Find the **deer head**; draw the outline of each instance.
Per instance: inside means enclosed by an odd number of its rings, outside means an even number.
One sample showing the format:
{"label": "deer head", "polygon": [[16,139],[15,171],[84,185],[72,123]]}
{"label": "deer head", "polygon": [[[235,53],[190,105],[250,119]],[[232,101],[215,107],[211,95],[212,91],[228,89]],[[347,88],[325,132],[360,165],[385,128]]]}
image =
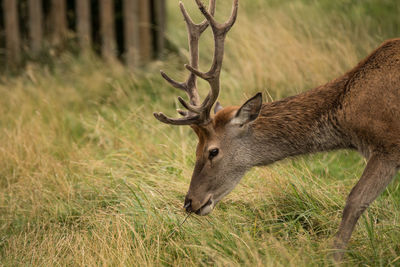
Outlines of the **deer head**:
{"label": "deer head", "polygon": [[[197,135],[199,139],[196,151],[196,162],[189,189],[185,199],[184,209],[189,212],[194,212],[199,215],[207,215],[223,197],[232,190],[244,174],[252,165],[252,157],[247,145],[251,140],[251,124],[257,117],[260,111],[262,103],[262,97],[260,92],[240,107],[230,107],[224,108],[217,102],[214,109],[215,114],[211,115],[211,110],[218,97],[220,89],[220,75],[223,58],[225,37],[235,22],[238,10],[238,0],[234,0],[231,16],[225,23],[218,23],[213,17],[215,10],[215,0],[210,0],[208,12],[200,0],[195,0],[200,10],[206,19],[201,24],[195,24],[186,11],[181,1],[180,8],[187,26],[189,43],[190,59],[190,64],[184,66],[191,72],[186,81],[181,83],[175,81],[161,71],[161,75],[174,87],[185,91],[189,98],[189,103],[178,96],[179,101],[186,110],[177,110],[183,117],[175,119],[170,118],[161,113],[153,113],[157,120],[168,124],[177,125],[190,125]],[[210,24],[214,38],[214,55],[211,67],[207,72],[198,71],[199,43],[200,36]],[[210,91],[204,100],[200,103],[196,80],[198,76],[210,84]]]}

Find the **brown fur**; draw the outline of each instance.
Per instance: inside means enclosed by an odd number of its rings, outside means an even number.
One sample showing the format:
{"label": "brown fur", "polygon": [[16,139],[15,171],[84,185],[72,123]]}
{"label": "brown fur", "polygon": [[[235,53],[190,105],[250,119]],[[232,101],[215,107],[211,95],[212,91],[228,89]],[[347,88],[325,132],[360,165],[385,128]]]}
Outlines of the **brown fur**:
{"label": "brown fur", "polygon": [[227,107],[216,113],[212,121],[213,127],[216,131],[221,130],[223,130],[227,123],[228,124],[229,123],[239,108],[239,106],[229,106],[231,107]]}

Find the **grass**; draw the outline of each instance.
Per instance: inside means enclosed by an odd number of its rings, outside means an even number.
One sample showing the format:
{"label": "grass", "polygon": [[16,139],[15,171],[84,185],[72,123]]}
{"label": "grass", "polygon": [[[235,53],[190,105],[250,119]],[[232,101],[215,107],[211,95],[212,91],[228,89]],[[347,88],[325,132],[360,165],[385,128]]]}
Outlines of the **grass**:
{"label": "grass", "polygon": [[[117,64],[105,64],[93,56],[62,55],[48,67],[44,64],[31,64],[18,76],[2,76],[0,82],[0,226],[0,266],[28,265],[41,266],[53,265],[154,266],[210,265],[223,266],[318,266],[330,264],[330,244],[337,229],[346,196],[362,172],[365,162],[357,153],[348,151],[324,153],[285,160],[268,167],[256,168],[248,173],[237,188],[221,202],[209,217],[190,216],[182,226],[185,216],[182,206],[194,163],[195,136],[188,127],[174,127],[160,124],[153,117],[151,112],[163,110],[172,115],[177,104],[174,100],[177,92],[160,79],[158,69],[163,69],[180,79],[187,74],[182,67],[187,58],[185,29],[175,1],[168,1],[169,15],[168,38],[179,47],[178,55],[171,53],[162,61],[155,62],[133,74]],[[221,98],[222,105],[238,104],[258,91],[262,91],[269,101],[297,93],[326,82],[351,68],[385,39],[399,34],[399,1],[310,1],[255,1],[241,1],[239,19],[227,39]],[[400,264],[400,200],[399,179],[397,178],[360,219],[345,258],[345,265],[383,266]],[[201,67],[205,68],[211,60],[212,38],[208,33],[202,41]],[[228,16],[229,1],[220,1],[218,19]],[[184,1],[191,13],[198,12],[190,1]],[[208,87],[201,83],[203,96]]]}

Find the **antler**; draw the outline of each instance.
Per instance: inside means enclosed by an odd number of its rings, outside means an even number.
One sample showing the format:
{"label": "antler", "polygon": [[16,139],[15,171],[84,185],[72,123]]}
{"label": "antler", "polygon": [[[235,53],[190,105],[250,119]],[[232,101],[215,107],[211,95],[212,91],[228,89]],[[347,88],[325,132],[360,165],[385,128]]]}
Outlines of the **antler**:
{"label": "antler", "polygon": [[[224,50],[224,42],[227,33],[236,21],[238,6],[238,0],[234,0],[231,16],[225,23],[221,24],[214,19],[215,5],[215,0],[210,0],[210,6],[208,12],[201,0],[195,0],[200,10],[206,19],[202,23],[198,24],[194,23],[185,9],[182,2],[180,2],[180,8],[187,26],[189,43],[190,59],[190,64],[185,66],[191,73],[186,81],[181,83],[177,82],[172,79],[161,70],[162,77],[170,83],[174,87],[185,91],[189,98],[189,103],[180,97],[178,97],[179,102],[189,111],[177,110],[184,117],[176,119],[170,118],[161,113],[154,113],[155,118],[162,122],[174,125],[180,125],[207,124],[210,119],[210,113],[211,109],[218,97],[220,89],[220,74],[222,65]],[[200,36],[208,26],[209,24],[212,29],[214,37],[214,53],[213,62],[209,71],[205,72],[198,71],[198,59],[199,55],[198,44]],[[205,80],[209,83],[211,89],[206,97],[200,105],[196,79],[197,76]]]}

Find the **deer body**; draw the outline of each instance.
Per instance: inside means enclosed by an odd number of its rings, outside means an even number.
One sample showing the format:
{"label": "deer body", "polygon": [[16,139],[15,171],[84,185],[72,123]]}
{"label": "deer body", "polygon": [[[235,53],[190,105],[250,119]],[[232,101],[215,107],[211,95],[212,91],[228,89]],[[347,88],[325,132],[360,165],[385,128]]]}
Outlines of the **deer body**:
{"label": "deer body", "polygon": [[[188,29],[189,37],[190,64],[185,67],[191,72],[188,78],[184,83],[176,82],[162,72],[162,76],[173,86],[186,92],[191,103],[178,98],[187,111],[177,110],[183,117],[176,119],[169,118],[162,113],[154,113],[155,117],[162,122],[174,125],[190,125],[197,135],[199,140],[196,151],[196,162],[184,206],[187,212],[194,212],[199,215],[208,215],[223,197],[233,190],[247,170],[255,166],[267,165],[285,158],[303,154],[340,149],[356,149],[367,158],[367,165],[362,176],[347,198],[340,227],[336,236],[334,258],[340,260],[358,219],[362,213],[390,182],[400,166],[400,39],[393,39],[385,42],[354,68],[342,76],[324,85],[294,96],[262,105],[262,94],[258,93],[241,106],[222,108],[217,101],[214,110],[215,115],[211,115],[211,109],[217,99],[220,88],[219,78],[222,65],[225,37],[235,22],[238,8],[238,0],[234,0],[231,16],[226,23],[220,24],[213,17],[215,9],[215,0],[210,0],[210,7],[208,12],[200,0],[195,0],[206,20],[199,24],[194,24],[181,2],[180,6]],[[198,41],[201,34],[210,24],[215,38],[215,49],[213,62],[209,71],[203,73],[198,70]],[[209,82],[211,90],[204,101],[200,103],[196,82],[197,76]]]}
{"label": "deer body", "polygon": [[[339,149],[356,149],[368,159],[371,154],[380,152],[387,154],[400,155],[400,39],[394,39],[385,42],[369,56],[350,71],[341,77],[324,85],[294,96],[263,105],[258,118],[253,122],[254,138],[253,147],[258,158],[257,165],[264,165],[291,156],[302,154]],[[262,148],[268,148],[267,152]]]}

